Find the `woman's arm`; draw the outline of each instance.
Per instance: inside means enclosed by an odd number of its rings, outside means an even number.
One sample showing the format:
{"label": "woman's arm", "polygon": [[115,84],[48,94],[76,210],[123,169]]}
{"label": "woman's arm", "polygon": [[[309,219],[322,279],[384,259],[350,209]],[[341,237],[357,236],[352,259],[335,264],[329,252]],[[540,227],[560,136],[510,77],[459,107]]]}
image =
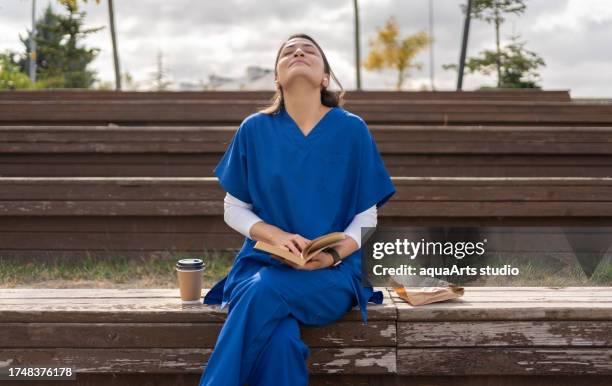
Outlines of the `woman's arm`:
{"label": "woman's arm", "polygon": [[224,221],[232,228],[245,236],[257,241],[262,241],[274,245],[281,246],[297,255],[305,247],[309,240],[306,239],[299,235],[286,232],[279,228],[270,224],[266,223],[252,211],[252,204],[244,202],[228,193],[227,192],[224,201]]}
{"label": "woman's arm", "polygon": [[[361,247],[361,227],[375,227],[377,223],[377,209],[375,204],[373,206],[357,214],[344,232],[348,237],[337,245],[333,247],[339,255],[341,260],[335,265],[340,263],[342,259],[356,251]],[[331,257],[331,261],[330,265],[333,265],[333,258],[331,254],[325,253]]]}
{"label": "woman's arm", "polygon": [[229,226],[243,235],[257,241],[263,241],[269,243],[283,230],[265,222],[251,210],[253,205],[245,202],[227,193],[224,199],[224,220]]}
{"label": "woman's arm", "polygon": [[252,210],[252,204],[244,202],[228,193],[226,193],[224,200],[224,221],[232,228],[247,237],[251,237],[249,234],[249,229],[257,222],[262,221],[260,217],[255,214]]}
{"label": "woman's arm", "polygon": [[[294,253],[299,254],[309,240],[305,239],[301,236],[288,233],[273,225],[266,223],[252,211],[252,204],[246,203],[227,193],[224,199],[224,220],[229,226],[245,236],[257,241],[261,241],[275,245],[283,245]],[[334,247],[342,259],[361,247],[361,227],[375,227],[377,222],[377,211],[375,205],[356,215],[344,232],[348,237]]]}
{"label": "woman's arm", "polygon": [[351,237],[357,244],[357,249],[361,247],[361,227],[376,227],[377,223],[377,209],[376,204],[364,211],[357,214],[349,225],[344,231],[346,235]]}

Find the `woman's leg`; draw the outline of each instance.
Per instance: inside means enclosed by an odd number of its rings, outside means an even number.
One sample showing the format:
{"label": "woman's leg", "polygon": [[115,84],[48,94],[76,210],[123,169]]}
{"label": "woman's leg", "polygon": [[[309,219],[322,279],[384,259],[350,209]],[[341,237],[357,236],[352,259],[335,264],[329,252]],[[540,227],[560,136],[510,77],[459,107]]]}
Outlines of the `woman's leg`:
{"label": "woman's leg", "polygon": [[262,349],[254,365],[251,373],[248,379],[249,386],[265,386],[269,385],[282,386],[308,386],[308,370],[306,362],[310,352],[309,348],[303,342],[300,337],[300,331],[298,323],[296,319],[290,316],[281,320]]}
{"label": "woman's leg", "polygon": [[299,270],[286,266],[268,266],[258,270],[255,274],[236,285],[231,293],[228,316],[200,381],[200,385],[243,385],[253,368],[257,358],[281,321],[291,315],[304,325],[323,325],[335,321],[347,312],[356,302],[350,278],[346,274],[335,268],[329,268],[310,271]]}

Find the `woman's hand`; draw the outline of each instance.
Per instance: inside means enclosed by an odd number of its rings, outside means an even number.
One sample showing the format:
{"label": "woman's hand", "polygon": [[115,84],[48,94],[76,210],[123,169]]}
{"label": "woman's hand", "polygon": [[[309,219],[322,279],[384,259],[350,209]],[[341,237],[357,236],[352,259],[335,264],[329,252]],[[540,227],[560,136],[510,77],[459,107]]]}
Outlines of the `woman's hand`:
{"label": "woman's hand", "polygon": [[301,252],[307,245],[311,241],[298,234],[294,234],[282,231],[283,232],[277,232],[270,236],[270,241],[272,245],[278,246],[295,254],[300,257]]}
{"label": "woman's hand", "polygon": [[[251,227],[250,232],[251,238],[258,241],[261,240],[265,242],[282,248],[293,253],[299,257],[302,251],[311,241],[298,234],[289,233],[275,226],[274,226],[261,221],[256,223]],[[333,256],[324,252],[320,252],[311,258],[304,266],[300,266],[272,254],[272,257],[296,269],[307,270],[311,270],[325,268],[333,265]]]}
{"label": "woman's hand", "polygon": [[329,267],[334,264],[333,258],[330,254],[323,252],[319,252],[318,254],[313,256],[307,263],[302,266],[296,264],[292,262],[275,255],[270,255],[274,258],[296,269],[303,270],[312,270],[325,268]]}
{"label": "woman's hand", "polygon": [[309,270],[313,270],[325,268],[332,266],[334,263],[334,259],[332,255],[328,253],[322,251],[317,254],[313,256],[310,260],[308,260],[304,266],[297,266],[296,269]]}

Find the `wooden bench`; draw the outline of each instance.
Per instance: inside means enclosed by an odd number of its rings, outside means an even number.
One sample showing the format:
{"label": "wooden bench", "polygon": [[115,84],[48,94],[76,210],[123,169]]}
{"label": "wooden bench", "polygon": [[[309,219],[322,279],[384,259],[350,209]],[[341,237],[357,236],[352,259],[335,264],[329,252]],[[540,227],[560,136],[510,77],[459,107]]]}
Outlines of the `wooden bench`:
{"label": "wooden bench", "polygon": [[[389,173],[394,176],[429,177],[601,177],[612,176],[612,127],[478,126],[408,126],[371,125],[370,128]],[[77,177],[81,176],[98,177],[210,177],[236,130],[235,126],[210,127],[156,126],[41,126],[0,126],[0,175],[6,177]]]}
{"label": "wooden bench", "polygon": [[[118,178],[96,177],[70,178],[7,177],[0,179],[0,230],[2,237],[0,252],[1,256],[31,257],[42,259],[59,255],[81,258],[85,255],[107,257],[116,255],[145,257],[173,253],[200,254],[205,251],[240,248],[244,238],[226,225],[223,219],[223,191],[215,177],[188,178],[136,177]],[[502,226],[506,225],[591,226],[612,226],[612,177],[590,178],[480,178],[436,177],[391,177],[398,192],[379,210],[379,223],[381,227],[424,226]]]}
{"label": "wooden bench", "polygon": [[[308,363],[314,385],[486,385],[604,385],[612,379],[612,287],[537,288],[533,287],[466,287],[464,297],[445,302],[413,307],[399,299],[392,290],[383,288],[385,299],[382,305],[369,304],[369,325],[361,324],[358,308],[354,309],[337,322],[323,327],[302,327],[302,337],[312,350]],[[219,312],[218,306],[198,305],[181,306],[177,289],[91,289],[0,289],[0,364],[16,366],[43,364],[74,367],[77,373],[77,385],[120,385],[197,384],[227,312]]]}
{"label": "wooden bench", "polygon": [[[270,100],[273,95],[273,91],[145,91],[81,90],[60,90],[0,91],[0,100],[72,100],[76,99],[101,100],[110,99],[133,100],[178,99],[182,100],[189,99],[236,100],[240,99],[253,100]],[[509,89],[502,90],[468,91],[361,91],[350,90],[346,92],[345,98],[349,100],[367,100],[371,99],[386,100],[498,100],[511,101],[515,100],[540,101],[558,101],[567,102],[571,100],[569,90]]]}
{"label": "wooden bench", "polygon": [[[56,125],[60,124],[77,125],[104,125],[109,124],[130,125],[237,125],[247,116],[267,104],[248,100],[187,100],[51,100],[29,101],[0,100],[0,125],[26,125],[35,124]],[[372,100],[352,100],[343,107],[360,116],[371,125],[378,124],[406,125],[410,124],[433,125],[507,125],[592,126],[609,126],[612,122],[612,103],[587,103],[473,100],[469,101],[425,100]]]}

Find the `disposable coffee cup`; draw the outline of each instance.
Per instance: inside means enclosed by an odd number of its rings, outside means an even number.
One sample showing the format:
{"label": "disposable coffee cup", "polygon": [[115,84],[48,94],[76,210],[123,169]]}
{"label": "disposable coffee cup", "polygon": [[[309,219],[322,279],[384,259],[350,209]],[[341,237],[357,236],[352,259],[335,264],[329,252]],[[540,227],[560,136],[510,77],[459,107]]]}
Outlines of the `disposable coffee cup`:
{"label": "disposable coffee cup", "polygon": [[201,302],[202,284],[202,279],[204,267],[203,259],[182,259],[177,262],[176,267],[181,300],[183,304],[198,304]]}

